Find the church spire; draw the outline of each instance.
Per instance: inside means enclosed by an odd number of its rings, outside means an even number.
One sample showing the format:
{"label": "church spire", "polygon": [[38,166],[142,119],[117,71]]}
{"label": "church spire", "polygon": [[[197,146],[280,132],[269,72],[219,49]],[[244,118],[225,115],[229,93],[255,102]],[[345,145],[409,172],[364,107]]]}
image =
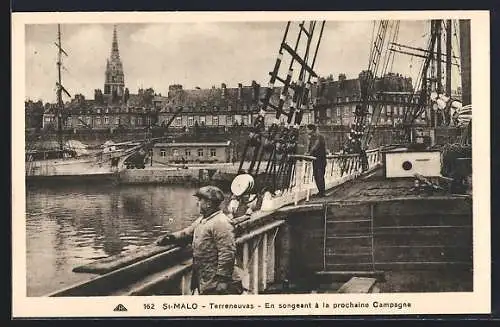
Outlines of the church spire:
{"label": "church spire", "polygon": [[117,36],[117,32],[116,25],[114,25],[113,30],[113,36],[111,54],[111,58],[116,60],[117,58],[119,61],[120,56],[119,55],[118,41]]}
{"label": "church spire", "polygon": [[110,95],[113,103],[118,100],[124,95],[124,77],[123,66],[120,58],[118,44],[117,27],[118,26],[114,25],[113,30],[113,34],[110,58],[107,61],[105,74],[104,93],[106,95]]}

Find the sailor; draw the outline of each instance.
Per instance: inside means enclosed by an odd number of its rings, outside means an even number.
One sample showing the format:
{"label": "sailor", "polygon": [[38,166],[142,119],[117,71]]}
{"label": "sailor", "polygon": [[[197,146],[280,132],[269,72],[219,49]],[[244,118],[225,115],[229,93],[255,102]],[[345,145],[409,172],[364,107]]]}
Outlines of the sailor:
{"label": "sailor", "polygon": [[193,271],[191,283],[191,289],[193,293],[198,290],[201,295],[227,294],[239,294],[243,291],[241,287],[241,281],[233,281],[236,249],[234,231],[230,219],[221,211],[220,206],[224,198],[223,192],[215,186],[206,186],[201,188],[194,194],[198,199],[198,205],[201,216],[190,226],[180,231],[163,236],[157,242],[158,246],[174,243],[187,243],[192,242],[193,256]]}
{"label": "sailor", "polygon": [[320,134],[317,127],[313,124],[307,125],[307,130],[309,137],[309,149],[306,155],[310,155],[316,157],[316,160],[313,161],[313,171],[315,182],[319,191],[318,196],[322,197],[325,196],[325,182],[324,178],[326,166],[326,147],[325,140],[324,136]]}

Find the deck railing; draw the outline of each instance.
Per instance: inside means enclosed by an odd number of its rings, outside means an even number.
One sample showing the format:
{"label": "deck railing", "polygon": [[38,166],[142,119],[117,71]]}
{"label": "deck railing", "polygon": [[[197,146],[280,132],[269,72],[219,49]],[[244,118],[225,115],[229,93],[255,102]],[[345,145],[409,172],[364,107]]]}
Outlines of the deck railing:
{"label": "deck railing", "polygon": [[[279,210],[282,206],[304,200],[308,201],[311,194],[317,192],[312,170],[313,156],[295,156],[296,162],[291,177],[292,181],[291,186],[280,194],[275,196],[265,195],[261,209],[252,213],[250,217],[235,217],[237,251],[236,264],[243,272],[242,276],[244,286],[249,293],[256,294],[266,289],[267,285],[277,279],[277,274],[287,269],[286,256],[282,253],[286,247],[287,239],[286,210]],[[70,287],[62,291],[51,294],[51,296],[88,296],[111,295],[184,295],[191,294],[190,286],[192,261],[191,252],[179,247],[169,247],[159,254],[157,249],[151,248],[144,253],[144,258],[129,265],[104,274],[84,283]],[[361,159],[356,155],[334,155],[328,157],[325,178],[327,189],[341,184],[357,177],[362,173]],[[368,171],[375,169],[380,163],[380,153],[377,149],[367,152],[368,164]]]}

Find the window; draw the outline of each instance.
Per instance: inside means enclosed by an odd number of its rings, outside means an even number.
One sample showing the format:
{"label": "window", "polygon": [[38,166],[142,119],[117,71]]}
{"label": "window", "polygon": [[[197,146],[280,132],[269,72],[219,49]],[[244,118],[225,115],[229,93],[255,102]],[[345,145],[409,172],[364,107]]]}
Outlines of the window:
{"label": "window", "polygon": [[188,117],[187,121],[187,125],[189,126],[193,126],[194,122],[194,118],[191,116],[189,117]]}
{"label": "window", "polygon": [[227,126],[231,126],[233,123],[233,117],[229,115],[226,117],[226,124]]}
{"label": "window", "polygon": [[104,124],[107,124],[105,125],[109,124],[109,117],[105,117],[104,120]]}
{"label": "window", "polygon": [[130,123],[131,125],[135,125],[135,117],[131,117],[130,119]]}
{"label": "window", "polygon": [[210,148],[210,156],[212,157],[216,157],[216,149],[212,148],[211,150]]}
{"label": "window", "polygon": [[337,101],[338,103],[342,102],[342,98],[341,97],[337,97]]}
{"label": "window", "polygon": [[212,119],[212,123],[214,126],[218,126],[219,124],[219,120],[218,116],[214,116]]}
{"label": "window", "polygon": [[143,118],[139,117],[137,119],[137,125],[141,126],[142,124],[142,119]]}
{"label": "window", "polygon": [[166,157],[166,150],[162,148],[161,150],[160,148],[160,157]]}
{"label": "window", "polygon": [[[86,123],[87,125],[91,125],[92,121],[91,117],[86,117]],[[80,124],[81,126],[82,122],[80,119],[82,117],[79,117],[79,126]]]}
{"label": "window", "polygon": [[338,106],[336,109],[336,114],[338,118],[341,114],[340,111],[340,109]]}
{"label": "window", "polygon": [[116,125],[120,125],[120,117],[116,117],[115,119],[115,123]]}
{"label": "window", "polygon": [[101,119],[102,118],[98,117],[96,119],[96,125],[101,125]]}
{"label": "window", "polygon": [[185,156],[190,157],[191,155],[191,153],[190,149],[185,149]]}
{"label": "window", "polygon": [[180,117],[176,117],[175,120],[175,126],[181,126],[182,124],[182,118]]}
{"label": "window", "polygon": [[349,98],[347,95],[345,98],[346,103],[347,102],[349,102]]}
{"label": "window", "polygon": [[198,149],[198,157],[203,157],[203,149]]}
{"label": "window", "polygon": [[175,156],[179,156],[179,152],[178,149],[174,149],[173,151],[173,155]]}

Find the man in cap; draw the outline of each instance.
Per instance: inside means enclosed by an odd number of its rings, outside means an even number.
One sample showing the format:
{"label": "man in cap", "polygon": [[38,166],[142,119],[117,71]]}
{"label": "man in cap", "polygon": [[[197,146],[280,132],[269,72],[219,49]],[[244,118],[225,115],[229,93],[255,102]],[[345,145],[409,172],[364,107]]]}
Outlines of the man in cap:
{"label": "man in cap", "polygon": [[161,237],[157,242],[158,245],[191,241],[193,252],[193,271],[191,283],[191,291],[198,289],[200,294],[232,294],[240,292],[235,289],[235,284],[232,277],[234,268],[236,248],[233,227],[230,220],[220,209],[220,205],[224,199],[224,194],[220,189],[214,186],[206,186],[201,188],[194,194],[198,199],[198,204],[201,216],[190,226],[180,231]]}
{"label": "man in cap", "polygon": [[325,197],[325,171],[327,162],[326,159],[326,145],[324,136],[320,134],[318,129],[316,125],[312,124],[307,124],[307,131],[309,138],[309,146],[308,150],[306,154],[316,157],[316,160],[313,161],[313,171],[315,182],[317,186],[318,190],[318,197]]}

